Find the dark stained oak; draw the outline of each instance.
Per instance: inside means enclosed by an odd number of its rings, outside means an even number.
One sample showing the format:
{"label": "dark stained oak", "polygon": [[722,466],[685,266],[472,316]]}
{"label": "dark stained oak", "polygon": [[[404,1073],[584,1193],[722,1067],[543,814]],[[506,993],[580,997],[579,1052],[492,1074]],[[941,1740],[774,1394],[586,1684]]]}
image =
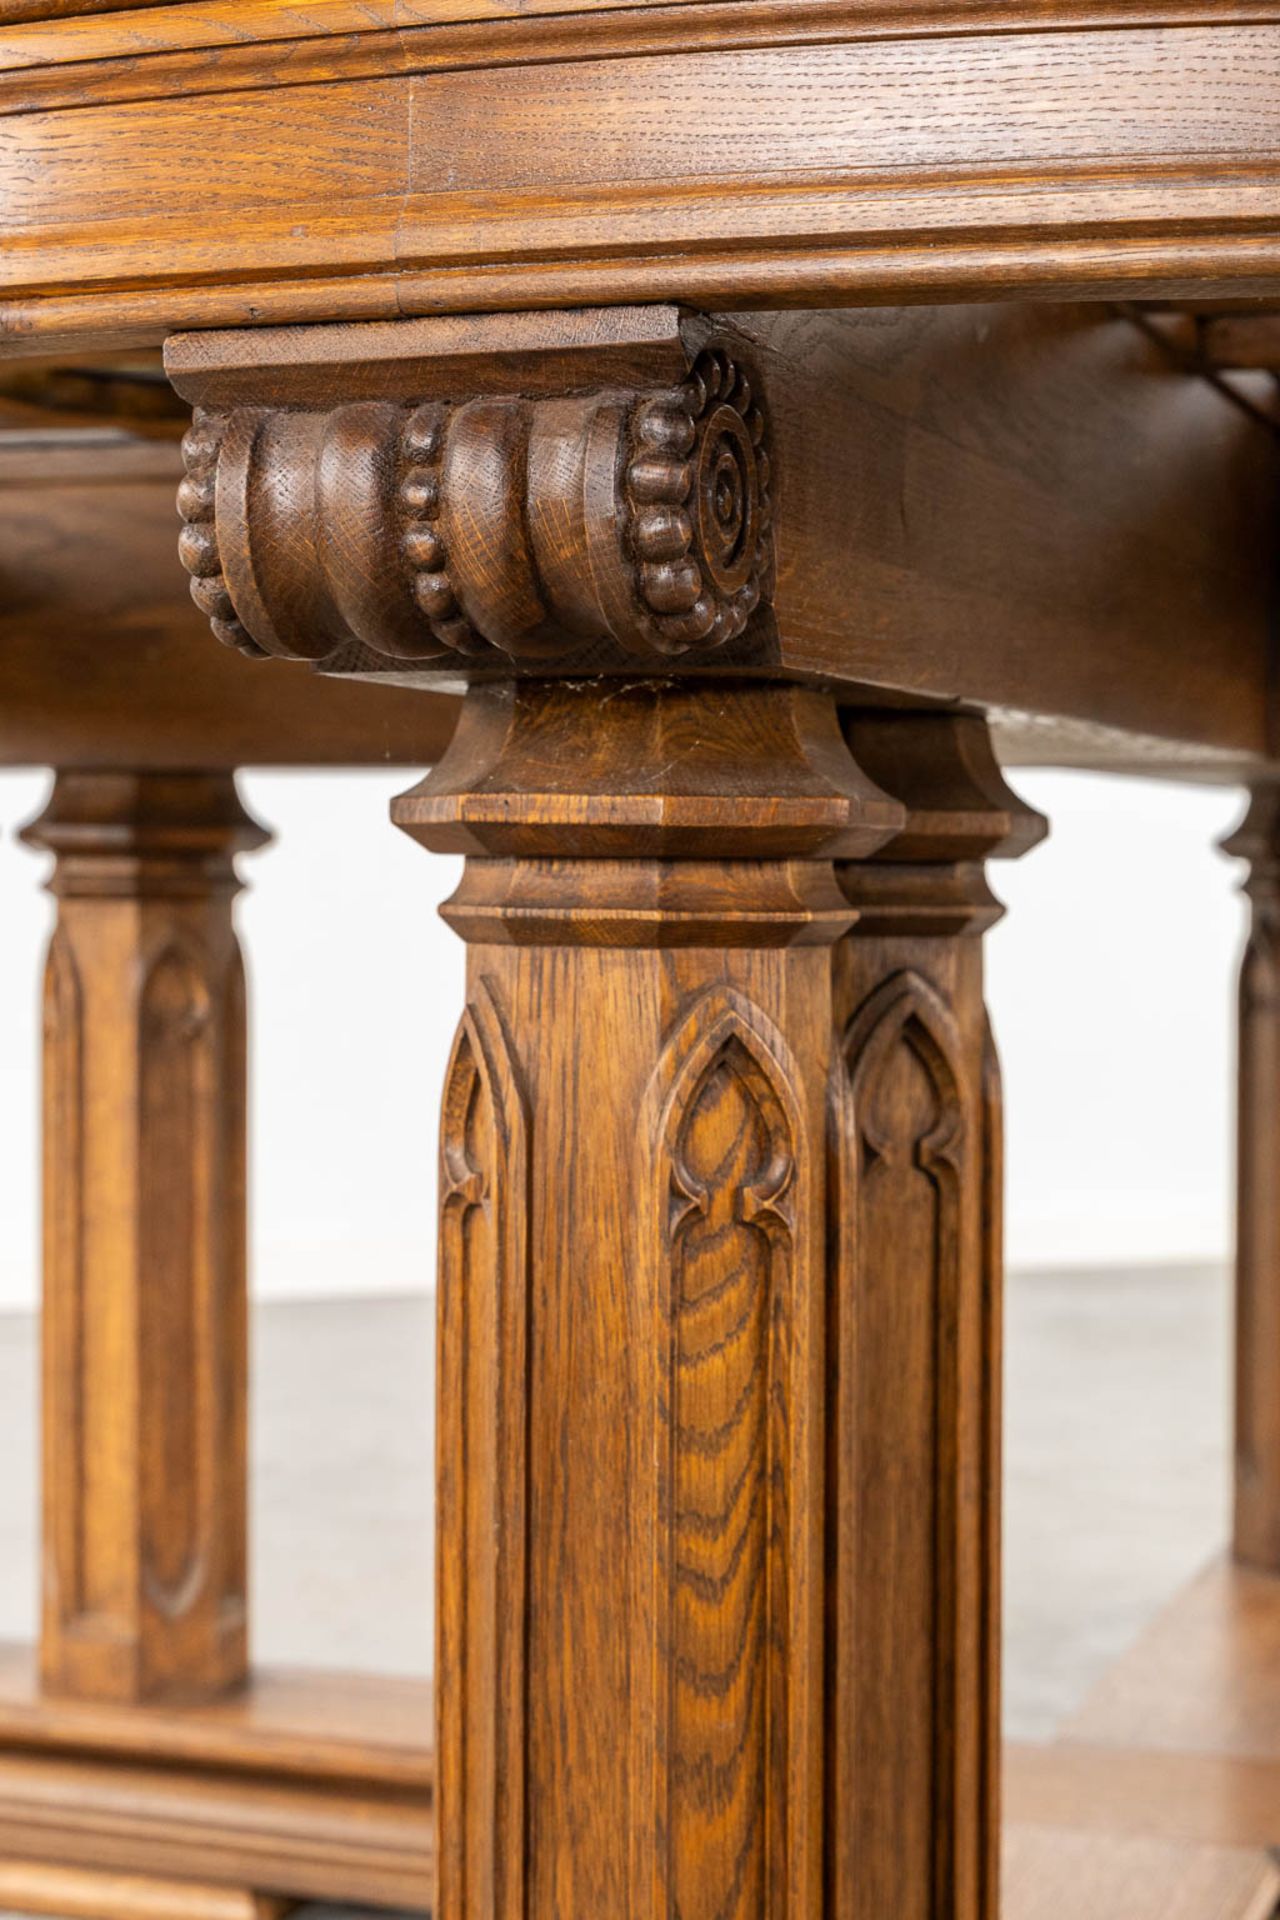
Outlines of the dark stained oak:
{"label": "dark stained oak", "polygon": [[[1256,299],[1280,299],[1280,7],[1238,0],[253,0],[12,0],[0,13],[0,357],[37,369],[0,393],[0,758],[61,766],[55,805],[165,789],[257,761],[439,763],[395,815],[425,845],[468,857],[448,918],[469,945],[468,998],[444,1093],[441,1152],[439,1760],[369,1694],[209,1694],[240,1675],[243,1647],[210,1642],[189,1492],[237,1480],[237,1445],[214,1462],[188,1286],[155,1286],[147,1258],[120,1268],[157,1336],[105,1416],[115,1351],[92,1315],[50,1329],[61,1373],[91,1361],[59,1442],[54,1566],[140,1570],[189,1642],[139,1613],[74,1681],[116,1699],[0,1703],[0,1851],[63,1881],[63,1895],[138,1920],[163,1881],[188,1881],[203,1917],[295,1893],[425,1903],[438,1819],[440,1920],[675,1912],[685,1920],[998,1920],[1000,1076],[981,996],[987,860],[1035,839],[991,753],[1264,781],[1275,750],[1275,398],[1235,372],[1273,364]],[[184,1280],[211,1214],[196,1116],[237,1105],[200,1050],[223,1005],[160,958],[158,1010],[85,1024],[64,964],[51,969],[53,1274],[80,1280],[89,1237],[159,1246]],[[1054,1832],[1014,1837],[1011,1913],[1217,1909],[1241,1920],[1276,1890],[1263,1862]],[[168,419],[103,436],[95,395],[55,363],[167,343],[168,371],[197,412],[177,469]],[[120,1143],[161,1158],[147,1205],[125,1170],[78,1209],[86,1064],[133,1034]],[[1249,1025],[1242,1295],[1269,1324],[1265,964]],[[1249,1447],[1266,1453],[1265,1361],[1253,1356]],[[1099,299],[1188,301],[1180,318],[1065,303]],[[158,508],[176,490],[191,611]],[[85,978],[125,969],[107,940],[85,943]],[[138,1714],[132,1697],[160,1689],[207,1697]],[[144,1437],[162,1429],[178,1468],[158,1474]],[[235,1546],[235,1498],[203,1542]],[[1267,1527],[1268,1474],[1240,1540]],[[56,1608],[47,1670],[65,1680]],[[107,1499],[82,1490],[112,1460]]]}
{"label": "dark stained oak", "polygon": [[1226,371],[1259,370],[1275,373],[1280,372],[1280,306],[1272,311],[1213,314],[1203,318],[1199,328],[1199,347],[1208,363]]}

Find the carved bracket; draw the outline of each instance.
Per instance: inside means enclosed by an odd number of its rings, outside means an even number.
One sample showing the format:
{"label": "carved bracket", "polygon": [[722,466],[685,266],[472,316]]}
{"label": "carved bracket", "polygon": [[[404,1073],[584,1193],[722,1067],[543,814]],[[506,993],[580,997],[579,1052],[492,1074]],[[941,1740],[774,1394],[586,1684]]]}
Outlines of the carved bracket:
{"label": "carved bracket", "polygon": [[[299,381],[297,365],[213,374],[171,349],[169,367],[179,389],[202,401],[184,445],[181,556],[218,638],[244,651],[351,667],[352,644],[381,659],[423,667],[547,662],[617,652],[619,665],[715,655],[742,636],[770,592],[772,569],[770,478],[765,411],[740,352],[701,324],[670,314],[661,350],[621,357],[616,315],[606,338],[548,315],[540,347],[485,367],[482,354],[458,355],[451,323],[411,323],[415,352],[405,354],[402,331],[381,381],[371,381],[368,361]],[[634,381],[652,367],[660,383]],[[341,403],[314,404],[326,391]]]}

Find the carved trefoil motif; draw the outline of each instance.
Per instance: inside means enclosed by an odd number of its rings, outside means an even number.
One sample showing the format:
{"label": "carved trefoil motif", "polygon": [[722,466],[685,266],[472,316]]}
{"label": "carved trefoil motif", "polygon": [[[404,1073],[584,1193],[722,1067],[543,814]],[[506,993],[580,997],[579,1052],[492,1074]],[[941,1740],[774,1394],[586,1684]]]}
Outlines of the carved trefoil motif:
{"label": "carved trefoil motif", "polygon": [[668,1048],[657,1082],[668,1090],[659,1139],[659,1472],[657,1577],[658,1669],[669,1675],[655,1702],[658,1856],[665,1881],[654,1894],[679,1920],[776,1920],[800,1910],[812,1865],[805,1788],[817,1724],[817,1701],[805,1696],[809,1654],[816,1644],[808,1554],[820,1522],[820,1490],[801,1386],[814,1353],[807,1311],[814,1276],[804,1235],[810,1174],[788,1049],[761,1011],[732,993],[713,991],[696,1004]]}

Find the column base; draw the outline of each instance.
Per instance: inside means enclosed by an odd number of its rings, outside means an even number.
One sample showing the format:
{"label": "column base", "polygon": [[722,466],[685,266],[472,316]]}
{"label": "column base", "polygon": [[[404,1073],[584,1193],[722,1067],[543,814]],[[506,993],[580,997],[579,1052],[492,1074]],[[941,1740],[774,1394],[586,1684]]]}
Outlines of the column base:
{"label": "column base", "polygon": [[[413,1908],[429,1907],[434,1896],[432,1693],[426,1682],[298,1670],[259,1672],[246,1690],[213,1704],[193,1707],[99,1705],[41,1696],[30,1649],[0,1646],[0,1876],[0,1908],[137,1920],[260,1919],[280,1909],[254,1900],[324,1899]],[[56,1905],[53,1868],[98,1881],[98,1905]],[[159,1882],[183,1882],[184,1907],[146,1903]],[[221,1906],[191,1904],[208,1889],[217,1891]]]}

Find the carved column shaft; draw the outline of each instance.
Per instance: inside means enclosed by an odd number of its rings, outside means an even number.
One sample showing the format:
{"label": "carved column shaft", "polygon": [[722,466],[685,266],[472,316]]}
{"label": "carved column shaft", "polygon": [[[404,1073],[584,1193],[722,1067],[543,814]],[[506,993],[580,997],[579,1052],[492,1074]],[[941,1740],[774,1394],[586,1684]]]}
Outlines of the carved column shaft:
{"label": "carved column shaft", "polygon": [[1253,908],[1239,983],[1237,1187],[1234,1550],[1239,1561],[1280,1573],[1280,791],[1261,787],[1253,796],[1247,817],[1223,850],[1251,862],[1245,888]]}
{"label": "carved column shaft", "polygon": [[213,1695],[244,1677],[246,1662],[245,990],[241,957],[232,925],[233,855],[268,838],[241,809],[231,775],[60,773],[47,809],[23,837],[57,856],[51,886],[59,904],[45,987],[43,1408],[44,1502],[42,1677],[55,1692],[118,1701]]}
{"label": "carved column shaft", "polygon": [[1042,836],[1043,823],[1004,786],[980,719],[883,713],[849,717],[845,731],[860,766],[906,808],[906,829],[878,858],[840,868],[845,891],[860,917],[835,951],[835,1014],[847,1068],[833,1326],[831,1431],[838,1530],[830,1672],[836,1794],[848,1817],[833,1829],[833,1913],[843,1920],[991,1920],[998,1908],[1001,1159],[999,1071],[984,1004],[981,935],[1000,915],[983,875],[984,858],[1020,853]]}
{"label": "carved column shaft", "polygon": [[394,816],[430,848],[469,851],[467,876],[445,915],[469,943],[469,1000],[445,1094],[439,1374],[439,1909],[452,1920],[594,1912],[809,1916],[819,1910],[822,1872],[826,1171],[832,1005],[830,946],[850,920],[830,861],[882,842],[898,811],[856,773],[828,701],[797,689],[718,686],[711,698],[669,684],[473,692],[451,754]]}

